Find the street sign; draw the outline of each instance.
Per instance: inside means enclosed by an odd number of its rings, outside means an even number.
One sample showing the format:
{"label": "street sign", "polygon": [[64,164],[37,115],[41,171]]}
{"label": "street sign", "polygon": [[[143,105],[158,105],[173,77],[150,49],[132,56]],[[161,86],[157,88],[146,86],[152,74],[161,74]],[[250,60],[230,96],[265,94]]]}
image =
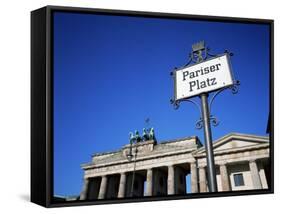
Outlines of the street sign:
{"label": "street sign", "polygon": [[[204,134],[206,154],[208,185],[210,192],[218,192],[216,177],[216,171],[214,157],[212,136],[211,125],[210,127],[211,121],[215,127],[217,123],[216,119],[210,112],[210,108],[215,97],[222,91],[227,88],[231,89],[233,93],[237,93],[237,85],[239,85],[239,81],[235,81],[233,77],[229,57],[233,55],[226,50],[224,54],[209,58],[207,57],[215,56],[208,53],[209,49],[205,45],[205,41],[201,41],[192,45],[192,51],[189,55],[189,63],[183,67],[174,70],[171,74],[174,80],[174,99],[170,99],[176,110],[182,101],[189,101],[199,108],[201,115],[200,119],[196,124],[197,129],[204,128]],[[191,99],[194,95],[200,97],[201,103],[201,109],[198,103]],[[209,92],[216,91],[213,95],[209,105],[208,100]],[[195,63],[196,64],[188,65],[191,63]]]}
{"label": "street sign", "polygon": [[233,80],[231,68],[229,60],[228,53],[212,58],[196,64],[179,69],[174,71],[175,91],[175,100],[179,100],[192,97],[200,94],[208,92],[217,90],[221,88],[227,87],[234,84],[234,80]]}

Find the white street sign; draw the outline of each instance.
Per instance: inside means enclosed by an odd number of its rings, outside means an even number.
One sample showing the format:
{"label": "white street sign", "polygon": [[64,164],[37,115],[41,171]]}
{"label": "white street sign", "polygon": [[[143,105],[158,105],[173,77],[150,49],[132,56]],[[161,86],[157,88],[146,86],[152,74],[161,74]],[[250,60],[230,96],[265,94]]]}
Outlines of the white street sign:
{"label": "white street sign", "polygon": [[234,84],[233,80],[231,68],[228,56],[228,54],[223,54],[223,55],[192,65],[175,71],[174,75],[175,81],[175,100],[178,100],[195,96],[205,92],[208,92],[220,89]]}

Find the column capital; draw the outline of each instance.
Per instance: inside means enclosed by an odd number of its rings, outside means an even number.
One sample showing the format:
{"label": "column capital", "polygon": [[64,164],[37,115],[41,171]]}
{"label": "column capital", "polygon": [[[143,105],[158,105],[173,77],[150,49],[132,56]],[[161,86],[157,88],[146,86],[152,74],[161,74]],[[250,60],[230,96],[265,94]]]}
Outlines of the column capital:
{"label": "column capital", "polygon": [[257,161],[257,159],[253,158],[252,158],[248,160],[250,161],[248,162],[252,163]]}
{"label": "column capital", "polygon": [[220,162],[216,165],[223,166],[228,164],[228,162],[226,161],[222,161]]}
{"label": "column capital", "polygon": [[191,162],[189,163],[190,167],[191,167],[200,168],[198,167],[196,162]]}

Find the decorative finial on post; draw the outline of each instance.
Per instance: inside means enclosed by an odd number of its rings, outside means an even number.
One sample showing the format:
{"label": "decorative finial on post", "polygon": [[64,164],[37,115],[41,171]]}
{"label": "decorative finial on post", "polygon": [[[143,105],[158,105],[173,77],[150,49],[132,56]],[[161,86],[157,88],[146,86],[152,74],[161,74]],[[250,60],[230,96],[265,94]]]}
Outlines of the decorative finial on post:
{"label": "decorative finial on post", "polygon": [[191,57],[193,62],[200,62],[204,60],[207,55],[207,50],[205,46],[205,42],[203,41],[199,41],[201,42],[194,43],[192,46],[192,52]]}

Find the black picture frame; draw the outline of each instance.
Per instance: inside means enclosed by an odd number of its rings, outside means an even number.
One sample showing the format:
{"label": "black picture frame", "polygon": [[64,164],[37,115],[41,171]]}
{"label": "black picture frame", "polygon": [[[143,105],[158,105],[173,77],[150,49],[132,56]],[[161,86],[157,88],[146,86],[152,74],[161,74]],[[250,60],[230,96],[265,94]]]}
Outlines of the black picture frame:
{"label": "black picture frame", "polygon": [[[267,19],[258,19],[225,17],[163,13],[100,9],[72,7],[51,6],[47,6],[31,12],[31,202],[47,207],[52,207],[75,206],[104,204],[138,202],[198,198],[219,197],[245,195],[266,194],[274,192],[274,99],[274,36],[274,21]],[[265,190],[253,190],[229,192],[203,193],[196,193],[183,196],[151,197],[138,198],[112,199],[92,201],[55,201],[53,197],[53,138],[53,51],[53,19],[52,14],[57,11],[66,12],[126,16],[155,18],[183,19],[194,20],[204,20],[220,22],[241,23],[250,23],[267,24],[270,28],[270,112],[267,129],[270,134],[270,154],[271,176],[271,184],[269,188]]]}

